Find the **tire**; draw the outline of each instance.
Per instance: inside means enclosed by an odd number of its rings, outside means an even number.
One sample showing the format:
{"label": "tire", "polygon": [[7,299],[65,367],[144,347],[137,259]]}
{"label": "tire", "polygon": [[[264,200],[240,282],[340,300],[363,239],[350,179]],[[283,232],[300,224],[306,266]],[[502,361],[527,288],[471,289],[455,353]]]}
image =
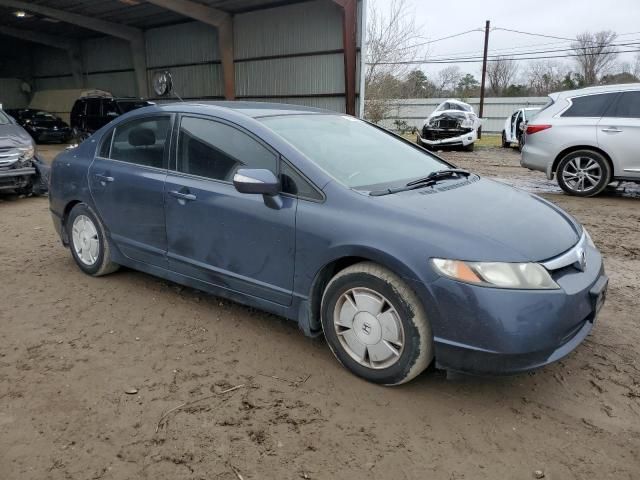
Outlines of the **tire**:
{"label": "tire", "polygon": [[[117,270],[119,266],[111,261],[110,254],[110,247],[105,235],[104,227],[98,218],[94,213],[86,204],[80,203],[73,207],[66,220],[65,225],[69,241],[69,247],[73,257],[77,265],[86,274],[97,277],[111,273]],[[74,227],[77,221],[81,231],[84,229],[85,241],[84,245],[81,243],[83,235],[74,235]],[[98,243],[94,248],[91,244],[92,239]],[[87,257],[83,256],[86,251]],[[84,222],[89,222],[89,226]]]}
{"label": "tire", "polygon": [[471,143],[471,144],[464,146],[463,145],[463,150],[467,152],[473,152],[474,150],[474,143]]}
{"label": "tire", "polygon": [[570,195],[582,197],[591,197],[600,194],[607,186],[611,181],[611,168],[606,158],[601,154],[592,150],[578,150],[568,154],[562,158],[558,165],[556,172],[558,184],[563,191]]}
{"label": "tire", "polygon": [[351,266],[341,271],[328,283],[323,296],[321,307],[322,326],[327,343],[340,363],[354,374],[371,382],[387,385],[398,385],[409,381],[426,369],[433,359],[433,337],[431,327],[423,307],[417,296],[400,277],[375,263],[363,262]]}
{"label": "tire", "polygon": [[510,143],[507,142],[506,138],[506,134],[504,130],[502,132],[502,145],[501,143],[502,148],[510,148]]}

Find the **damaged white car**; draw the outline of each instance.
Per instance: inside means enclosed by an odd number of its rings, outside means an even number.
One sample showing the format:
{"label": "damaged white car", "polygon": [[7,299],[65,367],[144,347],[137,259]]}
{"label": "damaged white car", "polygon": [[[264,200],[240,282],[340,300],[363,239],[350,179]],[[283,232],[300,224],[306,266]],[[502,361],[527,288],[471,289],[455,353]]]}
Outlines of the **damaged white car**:
{"label": "damaged white car", "polygon": [[439,105],[425,121],[421,130],[418,131],[417,144],[429,149],[444,147],[462,147],[468,151],[473,151],[474,143],[478,137],[478,130],[482,123],[469,104],[453,99],[449,99]]}

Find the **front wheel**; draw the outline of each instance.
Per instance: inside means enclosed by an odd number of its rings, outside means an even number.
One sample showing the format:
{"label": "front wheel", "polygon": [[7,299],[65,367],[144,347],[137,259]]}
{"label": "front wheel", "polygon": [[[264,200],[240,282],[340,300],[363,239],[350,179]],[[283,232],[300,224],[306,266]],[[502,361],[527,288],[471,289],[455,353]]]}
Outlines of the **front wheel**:
{"label": "front wheel", "polygon": [[467,152],[473,152],[474,150],[474,142],[463,147],[463,150]]}
{"label": "front wheel", "polygon": [[557,172],[557,180],[559,185],[563,191],[570,195],[585,197],[589,197],[597,195],[602,192],[611,181],[611,169],[607,160],[598,152],[591,150],[579,150],[570,153],[563,157],[558,165]]}
{"label": "front wheel", "polygon": [[113,272],[118,269],[118,265],[112,262],[110,256],[110,250],[102,224],[95,214],[86,204],[80,203],[73,207],[66,221],[67,234],[69,239],[70,248],[73,258],[80,269],[88,275],[101,276]]}
{"label": "front wheel", "polygon": [[349,267],[340,272],[329,282],[322,299],[321,314],[324,333],[331,350],[339,361],[353,373],[371,382],[389,385],[395,385],[407,382],[426,369],[433,359],[433,338],[431,328],[423,307],[416,295],[401,278],[379,265],[369,262],[362,262]]}

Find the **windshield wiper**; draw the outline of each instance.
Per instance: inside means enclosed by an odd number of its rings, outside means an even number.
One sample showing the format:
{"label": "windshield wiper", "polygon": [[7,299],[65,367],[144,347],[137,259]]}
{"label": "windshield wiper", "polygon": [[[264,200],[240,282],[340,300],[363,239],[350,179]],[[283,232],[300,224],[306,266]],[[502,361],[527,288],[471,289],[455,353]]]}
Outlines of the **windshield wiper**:
{"label": "windshield wiper", "polygon": [[446,178],[463,176],[467,177],[471,175],[471,173],[462,169],[445,169],[432,172],[427,176],[408,182],[405,186],[385,189],[376,191],[372,191],[368,194],[371,196],[381,196],[419,188],[435,184],[440,180]]}
{"label": "windshield wiper", "polygon": [[471,172],[461,169],[445,169],[441,170],[435,171],[425,177],[417,179],[407,183],[406,186],[409,187],[419,185],[425,183],[429,183],[436,182],[437,180],[454,176],[469,176]]}

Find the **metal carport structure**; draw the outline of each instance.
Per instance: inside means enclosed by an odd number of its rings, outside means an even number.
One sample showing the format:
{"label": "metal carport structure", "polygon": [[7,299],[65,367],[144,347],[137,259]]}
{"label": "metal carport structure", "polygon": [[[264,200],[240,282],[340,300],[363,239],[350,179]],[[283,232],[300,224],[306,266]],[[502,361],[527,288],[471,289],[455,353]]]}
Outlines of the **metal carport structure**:
{"label": "metal carport structure", "polygon": [[[361,53],[366,0],[33,0],[0,0],[0,77],[18,78],[28,83],[33,91],[75,88],[99,88],[120,96],[135,95],[154,99],[150,81],[155,72],[167,70],[172,74],[176,91],[182,98],[265,100],[311,105],[354,114],[359,112]],[[0,92],[0,102],[12,103],[1,96],[9,96],[8,92]]]}

